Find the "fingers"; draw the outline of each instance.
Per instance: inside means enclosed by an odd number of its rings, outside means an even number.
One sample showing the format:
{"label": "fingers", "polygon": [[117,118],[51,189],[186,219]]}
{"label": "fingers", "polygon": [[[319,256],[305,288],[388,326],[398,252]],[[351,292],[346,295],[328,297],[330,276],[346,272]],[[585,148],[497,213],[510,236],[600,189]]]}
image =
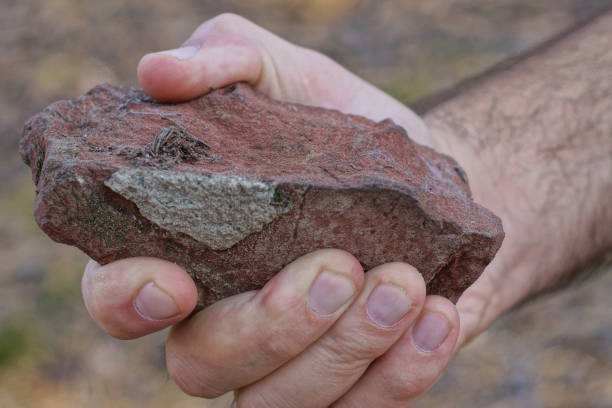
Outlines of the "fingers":
{"label": "fingers", "polygon": [[233,14],[222,14],[202,24],[180,48],[145,55],[138,65],[138,78],[145,91],[154,98],[167,102],[177,102],[191,99],[205,94],[214,89],[237,82],[246,82],[270,97],[279,100],[336,109],[346,113],[362,115],[376,121],[390,118],[406,129],[411,138],[419,143],[431,146],[435,144],[422,120],[405,106],[320,53],[294,45],[241,17]]}
{"label": "fingers", "polygon": [[371,366],[363,377],[339,400],[332,406],[336,407],[404,407],[419,397],[435,383],[445,368],[453,354],[459,331],[459,316],[453,304],[444,298],[437,296],[429,296],[426,301],[421,314],[413,327],[409,330],[380,358]]}
{"label": "fingers", "polygon": [[[496,277],[503,276],[508,266],[504,265],[503,255],[508,254],[499,252],[502,256],[497,255],[480,276],[459,298],[456,306],[459,313],[461,325],[458,342],[458,347],[463,347],[474,338],[484,331],[505,311],[512,307],[518,300],[511,297],[503,296],[504,292],[500,287],[501,283]],[[526,282],[512,282],[513,288],[518,288]],[[516,293],[526,293],[522,291]],[[501,252],[505,249],[502,247]]]}
{"label": "fingers", "polygon": [[375,268],[367,273],[365,286],[358,298],[328,332],[297,357],[262,380],[241,390],[237,395],[238,406],[297,407],[317,407],[328,406],[351,387],[366,370],[372,361],[384,353],[407,329],[419,314],[425,299],[425,284],[420,273],[407,264],[397,263],[390,263]]}
{"label": "fingers", "polygon": [[281,271],[260,291],[246,293],[222,300],[173,328],[168,339],[166,353],[168,371],[183,391],[191,395],[206,397],[214,397],[234,389],[242,387],[268,374],[303,351],[326,331],[350,305],[363,285],[363,271],[359,263],[352,255],[340,250],[320,250],[299,258]]}
{"label": "fingers", "polygon": [[191,99],[217,88],[239,81],[253,84],[262,82],[275,87],[280,86],[276,78],[268,78],[274,75],[274,63],[267,50],[269,43],[275,48],[274,54],[279,55],[286,49],[293,46],[245,19],[235,15],[223,14],[202,24],[180,48],[146,55],[141,59],[138,68],[138,78],[145,91],[154,98],[163,101],[178,101]]}
{"label": "fingers", "polygon": [[86,267],[82,282],[82,294],[87,309],[94,320],[101,328],[111,335],[123,339],[130,339],[154,332],[180,321],[190,314],[197,302],[197,290],[190,276],[177,265],[166,261],[152,258],[129,258],[102,266],[91,260]]}

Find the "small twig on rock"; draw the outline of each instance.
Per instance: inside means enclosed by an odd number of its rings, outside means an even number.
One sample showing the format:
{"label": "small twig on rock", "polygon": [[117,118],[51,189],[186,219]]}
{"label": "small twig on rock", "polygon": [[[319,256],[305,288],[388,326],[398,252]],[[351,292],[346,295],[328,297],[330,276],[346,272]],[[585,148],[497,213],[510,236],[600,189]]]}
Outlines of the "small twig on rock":
{"label": "small twig on rock", "polygon": [[200,155],[208,156],[207,150],[210,150],[210,146],[194,137],[185,129],[181,127],[173,127],[164,128],[156,137],[151,148],[151,155],[155,157],[163,155],[173,156],[178,161],[195,161]]}

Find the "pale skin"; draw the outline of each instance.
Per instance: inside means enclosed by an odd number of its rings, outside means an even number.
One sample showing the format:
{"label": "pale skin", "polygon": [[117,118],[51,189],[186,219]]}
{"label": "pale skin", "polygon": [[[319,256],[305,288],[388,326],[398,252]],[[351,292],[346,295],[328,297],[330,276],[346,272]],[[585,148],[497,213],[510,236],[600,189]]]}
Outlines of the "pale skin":
{"label": "pale skin", "polygon": [[435,383],[456,351],[510,308],[559,282],[612,247],[612,77],[612,53],[604,41],[612,36],[612,14],[608,14],[535,56],[486,79],[432,110],[423,120],[400,103],[317,52],[293,45],[240,17],[224,14],[202,24],[180,49],[145,55],[138,66],[138,77],[146,93],[165,102],[187,100],[236,81],[245,81],[272,98],[341,110],[379,120],[390,117],[415,140],[455,157],[467,172],[475,199],[501,216],[507,236],[497,256],[477,282],[468,289],[455,306],[443,297],[427,295],[422,276],[410,265],[392,262],[364,272],[355,256],[337,249],[322,249],[299,258],[279,272],[263,289],[227,298],[188,318],[196,303],[196,289],[190,277],[178,265],[152,258],[130,258],[101,266],[92,261],[86,267],[82,286],[85,303],[93,319],[108,333],[121,339],[136,338],[173,325],[166,344],[167,371],[187,394],[209,398],[233,391],[240,407],[407,407]]}

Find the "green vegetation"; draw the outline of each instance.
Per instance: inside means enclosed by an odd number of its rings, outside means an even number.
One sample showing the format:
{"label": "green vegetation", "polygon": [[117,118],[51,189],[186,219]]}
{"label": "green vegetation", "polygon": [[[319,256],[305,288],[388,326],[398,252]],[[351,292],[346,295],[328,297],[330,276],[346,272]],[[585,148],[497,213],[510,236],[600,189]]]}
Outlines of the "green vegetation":
{"label": "green vegetation", "polygon": [[10,322],[0,327],[0,368],[3,368],[27,353],[32,346],[31,335],[25,323],[20,323]]}

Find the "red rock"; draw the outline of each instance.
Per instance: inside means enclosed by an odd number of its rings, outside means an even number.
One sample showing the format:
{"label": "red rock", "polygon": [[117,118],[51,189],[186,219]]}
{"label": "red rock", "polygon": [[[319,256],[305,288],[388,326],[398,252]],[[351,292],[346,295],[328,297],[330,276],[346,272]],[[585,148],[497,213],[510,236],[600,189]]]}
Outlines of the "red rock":
{"label": "red rock", "polygon": [[365,118],[325,109],[273,101],[240,83],[186,103],[171,105],[155,103],[139,90],[102,85],[79,98],[54,103],[26,123],[20,147],[22,157],[31,168],[36,187],[35,218],[42,229],[54,240],[79,247],[100,264],[131,256],[154,256],[178,263],[192,275],[198,287],[201,307],[224,297],[260,287],[282,267],[299,256],[319,248],[343,248],[356,256],[367,269],[388,261],[406,261],[421,270],[430,292],[455,299],[477,278],[496,253],[504,236],[500,221],[495,215],[472,201],[464,173],[453,159],[410,141],[404,130],[389,120],[376,123]]}

